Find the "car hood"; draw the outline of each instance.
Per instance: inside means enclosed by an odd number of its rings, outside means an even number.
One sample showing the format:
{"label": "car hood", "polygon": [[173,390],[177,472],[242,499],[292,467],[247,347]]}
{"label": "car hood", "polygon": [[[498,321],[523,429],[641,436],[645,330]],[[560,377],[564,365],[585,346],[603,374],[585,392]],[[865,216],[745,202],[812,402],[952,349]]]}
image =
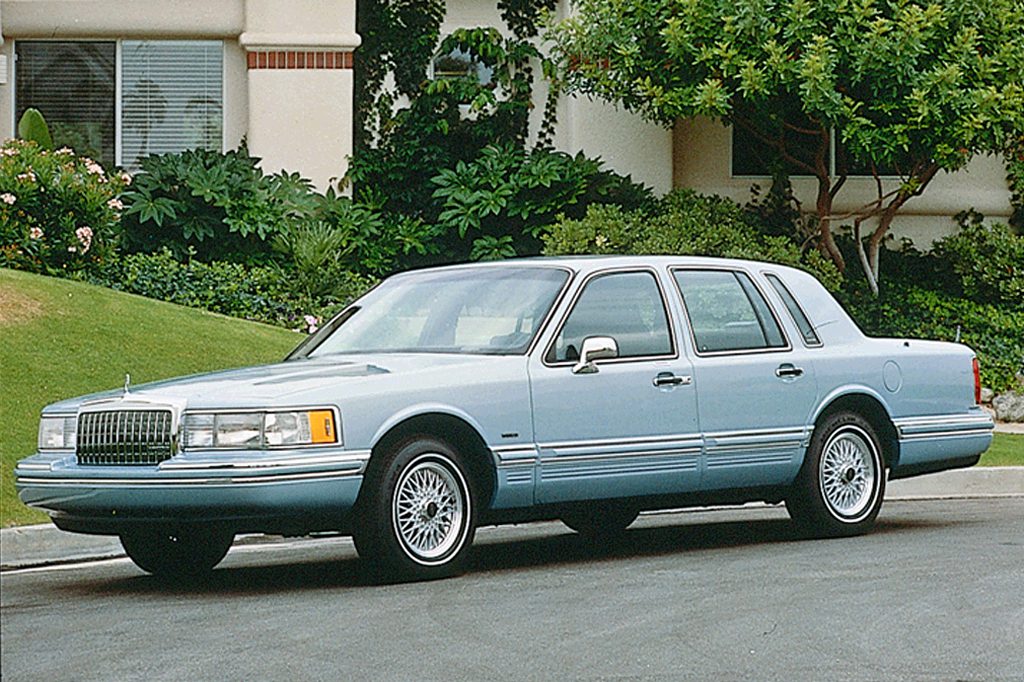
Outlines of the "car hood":
{"label": "car hood", "polygon": [[[429,353],[399,353],[372,355],[341,355],[311,358],[181,377],[128,387],[128,398],[157,402],[164,400],[187,404],[189,408],[266,407],[306,404],[310,400],[339,395],[339,387],[346,396],[355,396],[395,380],[396,375],[408,380],[412,375],[429,374],[424,380],[441,383],[440,378],[494,362],[508,362],[516,356],[457,355]],[[86,403],[125,397],[124,388],[69,399],[47,406],[44,412],[73,412]]]}

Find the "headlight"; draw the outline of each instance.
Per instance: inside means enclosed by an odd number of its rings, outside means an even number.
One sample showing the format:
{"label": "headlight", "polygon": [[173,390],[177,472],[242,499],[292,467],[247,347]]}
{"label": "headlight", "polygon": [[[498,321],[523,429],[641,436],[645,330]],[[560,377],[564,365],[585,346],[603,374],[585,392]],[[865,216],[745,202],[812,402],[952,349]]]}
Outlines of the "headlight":
{"label": "headlight", "polygon": [[43,416],[40,420],[38,439],[38,449],[43,450],[73,450],[76,444],[77,426],[77,418],[74,414],[70,416]]}
{"label": "headlight", "polygon": [[331,408],[313,410],[233,413],[187,413],[184,420],[183,433],[183,446],[187,449],[214,448],[234,448],[255,449],[267,447],[278,447],[331,444],[342,444],[334,412]]}

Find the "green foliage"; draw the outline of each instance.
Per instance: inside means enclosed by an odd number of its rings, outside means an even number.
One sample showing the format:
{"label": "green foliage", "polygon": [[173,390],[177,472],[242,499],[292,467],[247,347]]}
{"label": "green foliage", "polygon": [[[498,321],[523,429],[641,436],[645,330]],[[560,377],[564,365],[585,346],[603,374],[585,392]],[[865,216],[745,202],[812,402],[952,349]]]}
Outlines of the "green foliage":
{"label": "green foliage", "polygon": [[38,109],[32,108],[27,108],[18,123],[17,132],[20,139],[31,141],[39,145],[42,149],[49,150],[53,150],[53,141],[47,124],[42,114]]}
{"label": "green foliage", "polygon": [[84,277],[89,282],[163,301],[284,327],[306,329],[310,323],[304,318],[308,315],[322,320],[372,286],[372,279],[344,271],[333,271],[334,281],[328,292],[309,291],[302,280],[296,279],[290,271],[276,267],[217,261],[207,263],[195,260],[183,264],[168,249],[151,254],[132,254],[111,262]]}
{"label": "green foliage", "polygon": [[487,146],[472,163],[459,162],[454,169],[442,171],[432,180],[437,187],[433,196],[443,206],[438,221],[450,233],[455,232],[460,239],[477,234],[482,235],[474,240],[470,258],[479,259],[538,253],[541,234],[559,213],[580,217],[587,204],[625,201],[634,206],[650,200],[649,190],[634,185],[626,178],[602,171],[600,161],[544,149],[526,152],[511,144]]}
{"label": "green foliage", "polygon": [[[414,95],[422,83],[439,38],[440,26],[445,14],[445,0],[356,0],[356,29],[361,38],[359,57],[354,64],[355,88],[354,95],[356,159],[388,127],[397,94]],[[389,73],[394,81],[394,90],[387,89],[386,83]]]}
{"label": "green foliage", "polygon": [[121,193],[128,179],[125,174],[109,174],[97,163],[87,157],[77,156],[67,148],[49,152],[33,141],[7,140],[0,148],[0,265],[34,272],[56,274],[76,271],[107,260],[116,246]]}
{"label": "green foliage", "polygon": [[1004,224],[984,224],[980,215],[973,212],[959,215],[961,230],[936,242],[933,249],[934,256],[951,268],[957,275],[963,294],[972,300],[983,303],[1003,304],[1024,310],[1024,237],[1016,235]]}
{"label": "green foliage", "polygon": [[313,201],[310,183],[295,174],[265,176],[257,166],[259,159],[253,158],[243,149],[222,153],[201,149],[148,157],[124,197],[126,207],[123,215],[124,245],[129,252],[147,252],[167,248],[183,259],[191,247],[202,260],[226,259],[247,260],[269,251],[269,239],[297,215],[309,210]]}
{"label": "green foliage", "polygon": [[1024,132],[1012,140],[1004,154],[1004,158],[1007,169],[1007,180],[1011,195],[1012,213],[1009,220],[1010,226],[1015,229],[1018,234],[1024,234]]}
{"label": "green foliage", "polygon": [[833,265],[814,250],[802,256],[800,249],[786,238],[765,235],[752,225],[741,207],[726,198],[699,195],[690,190],[675,190],[648,208],[630,211],[614,205],[590,207],[581,219],[562,219],[555,223],[544,238],[544,253],[548,255],[575,254],[665,254],[698,255],[761,260],[799,267],[811,272],[833,292],[839,288],[841,277]]}

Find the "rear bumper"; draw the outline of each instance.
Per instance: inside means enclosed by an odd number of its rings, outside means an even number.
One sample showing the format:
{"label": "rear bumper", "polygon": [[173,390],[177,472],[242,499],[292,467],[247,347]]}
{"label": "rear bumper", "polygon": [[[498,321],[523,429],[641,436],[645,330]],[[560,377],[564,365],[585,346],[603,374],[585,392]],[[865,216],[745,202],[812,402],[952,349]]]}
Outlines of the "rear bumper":
{"label": "rear bumper", "polygon": [[25,504],[48,511],[59,527],[80,532],[116,534],[129,527],[142,524],[220,523],[242,531],[276,532],[281,525],[296,519],[334,519],[340,524],[357,499],[369,453],[339,452],[306,456],[268,456],[259,452],[248,458],[240,453],[229,459],[175,457],[157,466],[78,466],[71,457],[59,458],[42,453],[20,462],[14,473],[19,497]]}
{"label": "rear bumper", "polygon": [[991,445],[994,423],[990,415],[980,410],[962,414],[907,418],[894,420],[899,440],[899,457],[897,465],[891,469],[890,479],[903,478],[957,468],[969,467],[976,463],[982,453]]}

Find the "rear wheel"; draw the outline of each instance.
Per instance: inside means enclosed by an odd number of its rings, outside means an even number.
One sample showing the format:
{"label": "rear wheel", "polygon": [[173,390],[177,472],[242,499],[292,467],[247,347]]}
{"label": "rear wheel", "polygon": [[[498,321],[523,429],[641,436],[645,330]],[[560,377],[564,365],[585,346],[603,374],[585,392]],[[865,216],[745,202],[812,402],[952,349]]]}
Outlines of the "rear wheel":
{"label": "rear wheel", "polygon": [[446,443],[428,437],[419,437],[403,442],[394,448],[372,469],[364,483],[366,487],[358,505],[353,537],[359,555],[373,563],[387,576],[403,579],[433,579],[457,574],[464,567],[476,528],[476,506],[469,473],[460,455]]}
{"label": "rear wheel", "polygon": [[121,544],[130,559],[142,570],[161,577],[196,576],[210,571],[226,556],[235,536],[229,531],[191,528],[193,529],[141,529],[123,533],[120,537]]}
{"label": "rear wheel", "polygon": [[870,423],[857,413],[843,411],[830,415],[815,430],[801,472],[786,502],[789,515],[807,531],[820,536],[846,536],[864,533],[872,527],[881,507],[885,485],[885,471],[879,439]]}
{"label": "rear wheel", "polygon": [[571,529],[584,536],[595,539],[617,534],[622,532],[638,517],[639,511],[636,507],[624,503],[614,502],[594,502],[565,512],[561,516],[562,522]]}

